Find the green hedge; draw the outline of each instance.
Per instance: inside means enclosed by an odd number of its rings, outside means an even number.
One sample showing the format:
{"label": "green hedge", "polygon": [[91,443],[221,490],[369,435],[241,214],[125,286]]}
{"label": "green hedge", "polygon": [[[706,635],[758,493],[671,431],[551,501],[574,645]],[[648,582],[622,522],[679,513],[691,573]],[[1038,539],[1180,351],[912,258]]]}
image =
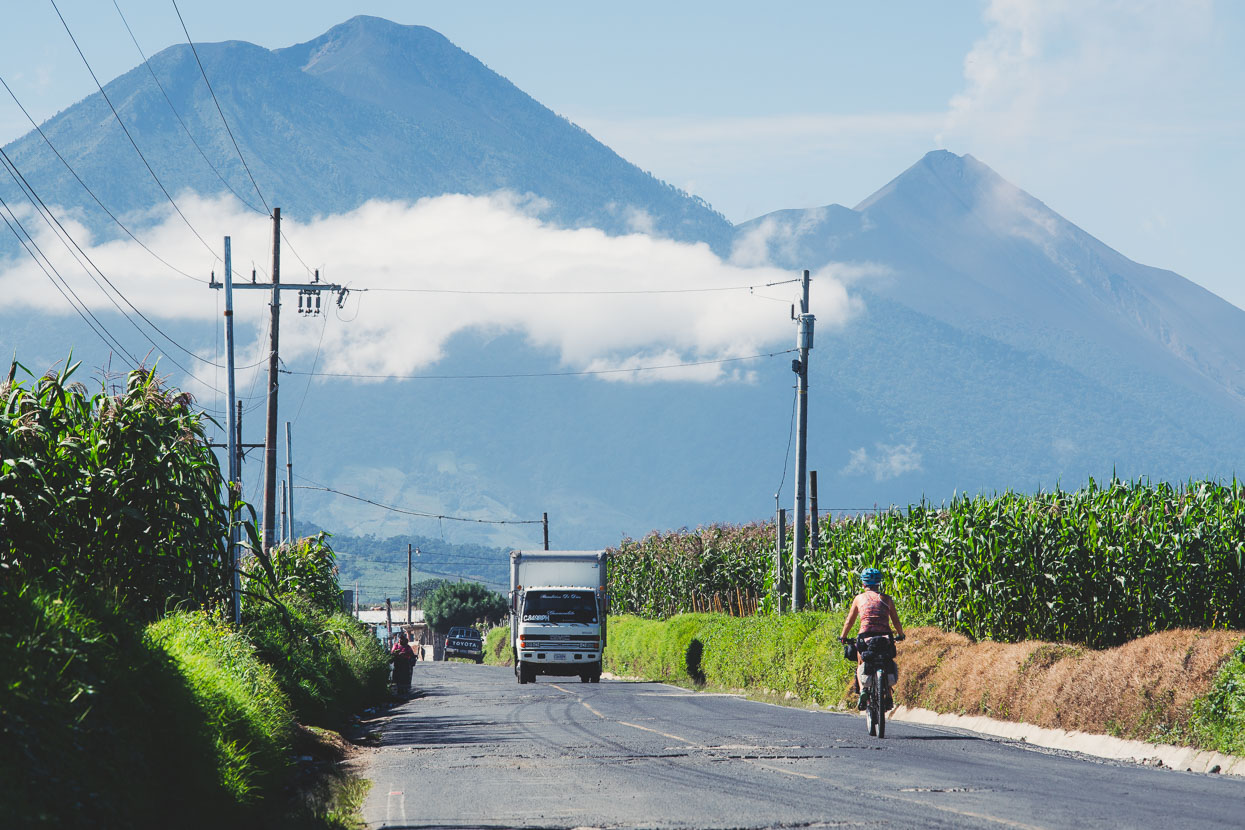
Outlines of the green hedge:
{"label": "green hedge", "polygon": [[720,614],[686,614],[664,621],[645,620],[634,616],[611,617],[609,639],[605,655],[606,670],[616,674],[658,681],[785,694],[789,691],[803,700],[829,705],[839,702],[853,675],[855,662],[843,660],[842,647],[837,639],[843,623],[843,614],[805,612],[780,616],[733,617]]}
{"label": "green hedge", "polygon": [[513,666],[514,662],[513,655],[513,650],[510,643],[509,634],[510,630],[508,625],[490,628],[485,635],[484,650],[484,663],[491,665]]}
{"label": "green hedge", "polygon": [[1189,728],[1190,735],[1186,736],[1193,745],[1209,747],[1231,755],[1245,756],[1245,640],[1243,640],[1220,671],[1210,692],[1204,697],[1193,704]]}

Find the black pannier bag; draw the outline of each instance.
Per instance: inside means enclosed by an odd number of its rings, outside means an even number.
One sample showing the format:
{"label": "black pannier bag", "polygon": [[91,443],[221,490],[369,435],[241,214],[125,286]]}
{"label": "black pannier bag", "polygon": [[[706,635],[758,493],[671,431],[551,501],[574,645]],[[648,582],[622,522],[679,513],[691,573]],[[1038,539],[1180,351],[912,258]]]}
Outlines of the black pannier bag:
{"label": "black pannier bag", "polygon": [[858,647],[863,660],[870,662],[888,661],[894,658],[897,654],[894,642],[889,636],[859,637]]}
{"label": "black pannier bag", "polygon": [[844,659],[852,661],[857,661],[857,645],[855,640],[848,640],[843,643]]}

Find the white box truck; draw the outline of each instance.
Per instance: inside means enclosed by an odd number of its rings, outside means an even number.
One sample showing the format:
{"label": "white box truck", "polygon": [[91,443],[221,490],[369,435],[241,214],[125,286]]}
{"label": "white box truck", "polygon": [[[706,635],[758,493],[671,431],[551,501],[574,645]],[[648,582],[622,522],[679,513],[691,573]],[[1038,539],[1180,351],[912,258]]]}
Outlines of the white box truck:
{"label": "white box truck", "polygon": [[605,551],[512,551],[510,575],[510,634],[517,680],[521,684],[533,682],[538,674],[562,676],[578,675],[582,682],[599,682],[602,669],[602,654],[606,643],[608,602],[606,593],[607,565]]}

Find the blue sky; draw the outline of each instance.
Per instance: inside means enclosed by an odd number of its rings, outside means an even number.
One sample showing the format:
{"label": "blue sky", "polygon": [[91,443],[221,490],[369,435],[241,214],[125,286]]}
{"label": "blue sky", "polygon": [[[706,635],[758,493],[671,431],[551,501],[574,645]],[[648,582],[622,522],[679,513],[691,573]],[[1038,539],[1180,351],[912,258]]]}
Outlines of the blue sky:
{"label": "blue sky", "polygon": [[[1137,261],[1174,270],[1245,308],[1245,208],[1240,197],[1245,178],[1245,4],[1202,0],[980,0],[957,2],[701,2],[673,4],[640,0],[625,4],[477,2],[473,3],[179,0],[192,35],[199,41],[242,39],[273,48],[307,40],[357,13],[435,28],[546,105],[580,124],[634,163],[704,198],[736,222],[779,209],[836,203],[854,205],[934,148],[974,155],[1069,219]],[[7,11],[0,43],[0,73],[39,119],[49,117],[95,90],[49,2],[31,0]],[[140,59],[110,1],[57,0],[102,81],[136,66]],[[183,38],[169,0],[117,0],[149,55]],[[22,135],[28,126],[10,100],[0,98],[0,142]]]}

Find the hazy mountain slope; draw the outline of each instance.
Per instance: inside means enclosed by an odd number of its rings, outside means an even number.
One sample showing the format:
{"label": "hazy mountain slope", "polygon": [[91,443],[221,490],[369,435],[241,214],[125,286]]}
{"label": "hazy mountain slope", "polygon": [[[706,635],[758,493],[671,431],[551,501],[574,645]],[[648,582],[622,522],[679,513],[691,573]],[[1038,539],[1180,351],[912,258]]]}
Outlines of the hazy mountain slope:
{"label": "hazy mountain slope", "polygon": [[[592,225],[615,233],[648,226],[672,238],[704,240],[724,249],[732,232],[730,224],[701,201],[680,192],[627,163],[580,128],[554,114],[432,30],[359,16],[309,43],[274,52],[241,41],[199,45],[199,53],[242,151],[268,202],[294,217],[345,212],[372,198],[414,199],[446,193],[484,194],[505,188],[549,200],[546,218],[571,226]],[[52,118],[43,128],[53,143],[113,212],[143,211],[165,200],[98,93]],[[106,90],[146,158],[170,192],[218,193],[226,188],[181,129],[146,67],[139,66],[108,84]],[[238,194],[258,206],[259,200],[221,122],[188,46],[180,45],[154,55],[150,64],[206,155]],[[9,153],[49,203],[83,207],[88,225],[110,234],[116,231],[34,132],[9,145]]]}
{"label": "hazy mountain slope", "polygon": [[936,461],[925,455],[929,469],[962,468],[970,477],[964,487],[1006,481],[1025,488],[1062,475],[1072,481],[1117,470],[1123,475],[1174,477],[1232,474],[1245,459],[1243,385],[1245,313],[1177,275],[1133,263],[1001,179],[977,160],[937,151],[924,159],[851,211],[840,206],[774,214],[740,226],[741,245],[764,246],[770,258],[785,266],[818,268],[830,261],[868,265],[870,274],[853,285],[867,307],[853,335],[837,344],[851,357],[818,353],[833,373],[879,407],[900,407],[905,413],[905,434],[919,446],[955,448]]}

